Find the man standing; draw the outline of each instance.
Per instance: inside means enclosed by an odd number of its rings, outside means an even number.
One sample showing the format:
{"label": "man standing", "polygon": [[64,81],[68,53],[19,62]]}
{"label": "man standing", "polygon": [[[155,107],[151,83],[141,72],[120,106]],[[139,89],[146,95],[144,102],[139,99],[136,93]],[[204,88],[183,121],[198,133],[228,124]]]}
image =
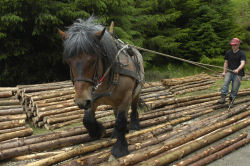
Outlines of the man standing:
{"label": "man standing", "polygon": [[[222,74],[224,78],[224,83],[221,90],[221,99],[217,102],[221,104],[225,103],[225,99],[229,89],[230,82],[232,82],[232,87],[229,99],[231,104],[233,104],[232,103],[237,95],[239,88],[241,84],[242,77],[245,75],[244,70],[244,66],[246,61],[246,57],[245,53],[241,50],[239,48],[241,42],[240,41],[238,38],[233,38],[230,42],[231,47],[232,45],[232,49],[226,52],[224,59],[225,59],[224,66],[224,70]],[[226,70],[229,69],[228,71]]]}

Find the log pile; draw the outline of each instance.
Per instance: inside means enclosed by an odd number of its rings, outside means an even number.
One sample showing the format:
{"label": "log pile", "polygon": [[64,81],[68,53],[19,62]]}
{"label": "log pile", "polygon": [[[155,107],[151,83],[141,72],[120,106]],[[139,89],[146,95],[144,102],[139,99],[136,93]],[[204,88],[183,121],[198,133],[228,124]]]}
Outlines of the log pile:
{"label": "log pile", "polygon": [[162,83],[165,87],[169,88],[169,91],[176,95],[178,94],[182,94],[190,92],[202,90],[206,89],[210,87],[214,84],[214,81],[212,77],[207,74],[203,73],[201,73],[201,74],[179,78],[165,79],[161,80]]}
{"label": "log pile", "polygon": [[32,135],[33,131],[30,127],[25,125],[26,117],[25,111],[23,109],[15,95],[17,91],[17,88],[13,87],[0,87],[0,142],[6,141],[12,139]]}
{"label": "log pile", "polygon": [[[39,127],[44,127],[47,129],[51,130],[55,129],[75,123],[82,122],[84,111],[78,108],[73,101],[74,95],[74,89],[71,81],[64,81],[60,82],[48,83],[43,84],[27,85],[17,85],[18,89],[17,93],[18,97],[24,108],[29,119],[34,126]],[[110,106],[102,106],[97,109],[101,112],[97,112],[97,117],[100,118],[112,114],[112,111],[102,112],[101,111],[110,109]]]}
{"label": "log pile", "polygon": [[[250,90],[239,91],[239,98],[235,102],[235,107],[227,111],[227,104],[223,105],[216,104],[217,98],[210,97],[218,95],[214,93],[199,98],[204,99],[208,101],[198,102],[191,102],[187,100],[176,98],[180,103],[174,104],[166,105],[154,110],[143,113],[139,116],[142,129],[138,131],[127,134],[130,155],[126,156],[114,161],[108,162],[110,155],[111,147],[116,140],[108,138],[111,134],[114,125],[114,121],[105,121],[103,124],[107,131],[104,139],[93,141],[88,135],[85,127],[76,127],[63,131],[53,132],[41,135],[27,137],[24,139],[20,139],[13,141],[6,142],[0,145],[0,160],[14,158],[18,156],[21,158],[30,158],[38,156],[45,159],[40,159],[27,165],[51,165],[71,158],[75,158],[60,165],[95,165],[99,164],[106,165],[126,165],[154,163],[156,160],[164,164],[177,160],[182,157],[181,152],[186,152],[182,155],[186,155],[198,149],[224,137],[231,133],[236,132],[240,129],[250,125],[249,117],[250,113],[250,99],[246,96],[250,94]],[[62,152],[62,147],[68,147],[80,143],[82,144],[68,150]],[[47,151],[52,156],[44,155],[44,151]],[[189,96],[189,100],[197,100]],[[170,150],[174,148],[179,148],[179,150]],[[194,104],[185,105],[189,102]],[[143,162],[146,158],[148,162]],[[193,149],[189,150],[191,146]],[[224,109],[224,111],[219,110]],[[62,153],[57,153],[59,151]]]}

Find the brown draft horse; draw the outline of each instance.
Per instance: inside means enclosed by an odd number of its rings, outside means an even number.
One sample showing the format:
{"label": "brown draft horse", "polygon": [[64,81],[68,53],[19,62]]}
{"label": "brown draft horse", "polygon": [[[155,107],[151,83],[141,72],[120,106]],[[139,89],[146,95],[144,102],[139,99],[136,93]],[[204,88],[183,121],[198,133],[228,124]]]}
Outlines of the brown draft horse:
{"label": "brown draft horse", "polygon": [[128,131],[127,126],[127,121],[128,111],[131,105],[132,110],[130,117],[130,129],[135,130],[139,130],[139,122],[137,109],[139,96],[144,80],[143,60],[141,55],[138,50],[129,47],[125,49],[124,44],[115,39],[110,32],[106,31],[104,27],[96,23],[96,18],[91,17],[84,21],[79,19],[69,27],[66,32],[58,31],[64,41],[64,49],[63,58],[69,66],[71,70],[72,82],[73,80],[75,91],[75,96],[74,101],[80,108],[85,110],[83,121],[84,126],[86,127],[90,136],[94,138],[101,138],[105,133],[105,129],[100,122],[97,122],[95,115],[96,108],[100,105],[112,105],[116,119],[114,129],[112,134],[117,140],[112,149],[112,155],[117,158],[128,154],[128,144],[125,135]]}

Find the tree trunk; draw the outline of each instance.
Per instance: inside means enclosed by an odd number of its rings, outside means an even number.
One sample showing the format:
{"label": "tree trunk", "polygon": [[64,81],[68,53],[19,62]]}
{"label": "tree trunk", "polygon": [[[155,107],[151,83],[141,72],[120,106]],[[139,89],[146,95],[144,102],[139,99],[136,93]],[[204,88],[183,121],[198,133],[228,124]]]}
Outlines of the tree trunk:
{"label": "tree trunk", "polygon": [[[225,128],[220,129],[214,133],[212,133],[208,134],[201,138],[197,140],[197,139],[193,141],[188,143],[183,146],[165,153],[159,155],[142,162],[137,165],[146,165],[150,166],[157,165],[165,165],[178,159],[190,153],[203,147],[216,141],[245,127],[249,125],[250,123],[250,118],[242,121],[238,122],[231,126],[229,126]],[[153,154],[152,151],[151,154]]]}
{"label": "tree trunk", "polygon": [[22,137],[28,136],[33,134],[33,132],[32,128],[25,128],[25,129],[17,131],[14,131],[9,133],[1,134],[0,137],[0,142],[3,141],[8,140],[13,138]]}
{"label": "tree trunk", "polygon": [[250,143],[250,137],[249,137],[247,138],[246,138],[222,150],[204,158],[203,159],[192,164],[190,165],[192,166],[196,166],[205,165],[210,163],[220,158],[221,158],[229,153],[230,153],[235,150],[249,143]]}
{"label": "tree trunk", "polygon": [[0,116],[0,122],[8,121],[15,120],[19,120],[24,119],[25,121],[26,117],[26,114],[18,114],[16,115],[8,115]]}
{"label": "tree trunk", "polygon": [[190,165],[190,164],[195,162],[212,154],[221,150],[222,149],[223,149],[228,146],[240,141],[241,140],[247,137],[247,134],[246,133],[242,133],[241,135],[236,138],[235,138],[231,140],[224,141],[224,142],[216,146],[210,147],[204,151],[196,154],[196,155],[189,157],[189,158],[179,162],[173,165],[175,166],[179,166]]}
{"label": "tree trunk", "polygon": [[25,125],[25,120],[23,119],[21,120],[14,120],[10,121],[0,122],[0,130],[12,128],[23,126]]}

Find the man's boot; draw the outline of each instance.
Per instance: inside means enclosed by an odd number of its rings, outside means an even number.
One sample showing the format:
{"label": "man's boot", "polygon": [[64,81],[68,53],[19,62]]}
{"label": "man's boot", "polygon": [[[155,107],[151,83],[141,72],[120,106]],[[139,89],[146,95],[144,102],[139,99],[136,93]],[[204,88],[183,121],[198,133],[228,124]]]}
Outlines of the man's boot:
{"label": "man's boot", "polygon": [[234,98],[230,96],[229,99],[229,103],[230,107],[232,107],[234,102]]}
{"label": "man's boot", "polygon": [[225,102],[225,100],[226,96],[222,95],[221,96],[221,97],[218,101],[219,104],[224,104]]}

